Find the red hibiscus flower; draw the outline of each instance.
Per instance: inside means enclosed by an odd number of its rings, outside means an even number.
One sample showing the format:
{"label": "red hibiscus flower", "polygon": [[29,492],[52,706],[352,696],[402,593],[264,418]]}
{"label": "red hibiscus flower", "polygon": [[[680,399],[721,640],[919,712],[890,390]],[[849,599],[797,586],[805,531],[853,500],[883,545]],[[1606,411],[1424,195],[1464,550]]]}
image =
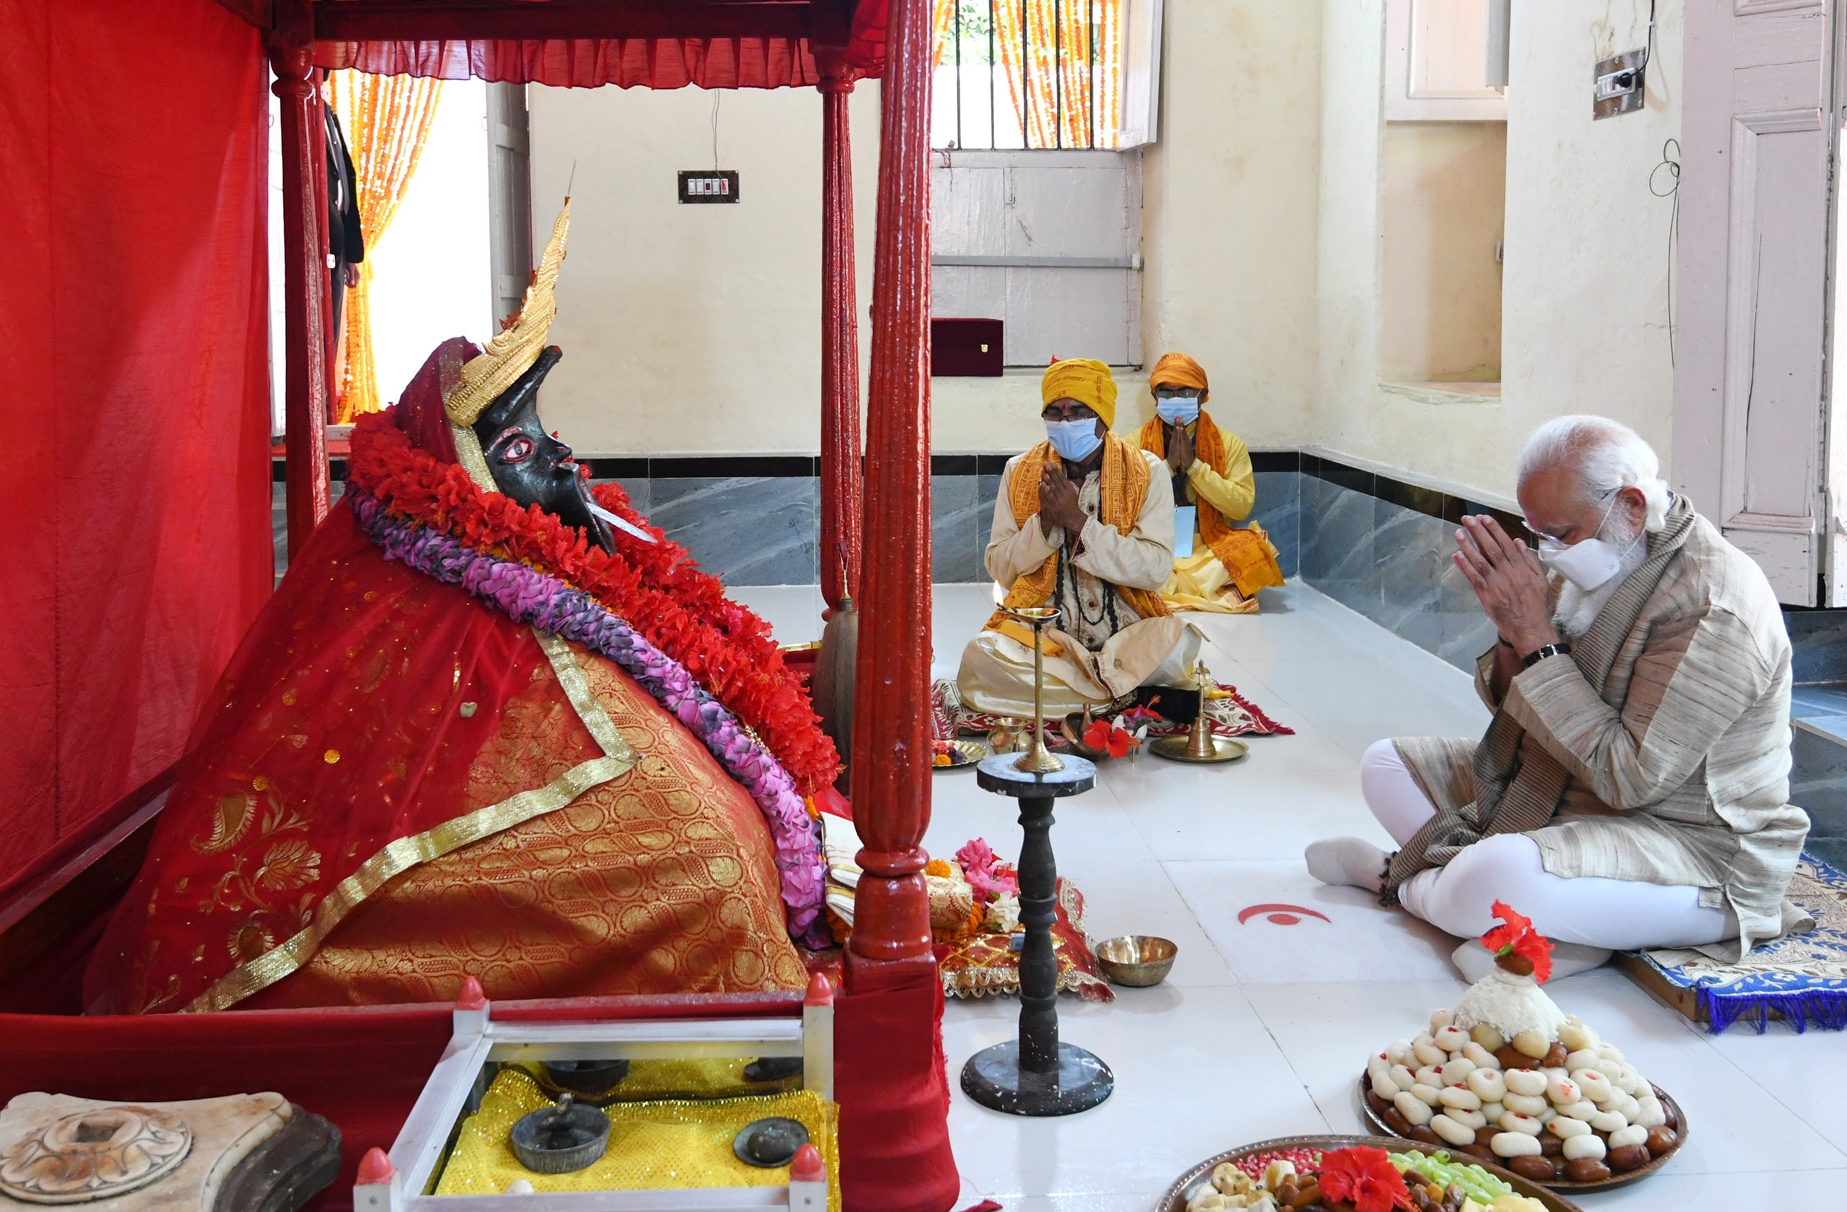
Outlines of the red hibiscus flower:
{"label": "red hibiscus flower", "polygon": [[1552,973],[1552,946],[1549,940],[1535,929],[1530,919],[1520,914],[1503,902],[1495,901],[1491,911],[1505,923],[1482,935],[1481,941],[1498,959],[1517,956],[1528,962],[1537,982],[1544,983]]}
{"label": "red hibiscus flower", "polygon": [[1386,1151],[1378,1148],[1354,1147],[1326,1152],[1322,1158],[1318,1185],[1327,1197],[1352,1203],[1358,1212],[1389,1212],[1394,1208],[1411,1209],[1412,1202],[1403,1177],[1392,1164]]}
{"label": "red hibiscus flower", "polygon": [[1120,759],[1127,754],[1129,746],[1129,734],[1115,727],[1109,720],[1095,720],[1084,733],[1083,742],[1086,747],[1099,752],[1107,752],[1111,758]]}

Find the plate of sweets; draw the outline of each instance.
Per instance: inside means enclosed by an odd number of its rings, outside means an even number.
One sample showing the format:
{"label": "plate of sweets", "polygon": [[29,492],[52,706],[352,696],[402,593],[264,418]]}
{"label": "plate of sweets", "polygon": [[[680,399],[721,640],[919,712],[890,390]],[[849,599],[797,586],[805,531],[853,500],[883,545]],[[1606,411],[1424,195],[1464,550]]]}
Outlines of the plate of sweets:
{"label": "plate of sweets", "polygon": [[1493,911],[1505,923],[1482,937],[1497,964],[1451,1008],[1434,1011],[1427,1030],[1410,1039],[1399,1039],[1368,1058],[1360,1086],[1365,1119],[1378,1130],[1497,1164],[1546,1187],[1562,1190],[1602,1188],[1630,1183],[1660,1169],[1683,1144],[1688,1129],[1679,1105],[1577,1015],[1568,1015],[1539,987],[1551,971],[1550,943],[1521,915],[1497,901]]}
{"label": "plate of sweets", "polygon": [[1453,1157],[1444,1150],[1427,1150],[1407,1139],[1366,1136],[1302,1136],[1265,1141],[1218,1155],[1188,1170],[1157,1202],[1155,1212],[1512,1212],[1580,1212],[1576,1204],[1491,1162]]}

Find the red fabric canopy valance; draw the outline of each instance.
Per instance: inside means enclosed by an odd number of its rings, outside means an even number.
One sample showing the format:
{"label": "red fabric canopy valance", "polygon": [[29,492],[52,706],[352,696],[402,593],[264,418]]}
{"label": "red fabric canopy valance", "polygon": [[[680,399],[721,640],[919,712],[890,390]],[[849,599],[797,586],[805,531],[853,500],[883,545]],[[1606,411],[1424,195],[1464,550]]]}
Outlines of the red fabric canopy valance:
{"label": "red fabric canopy valance", "polygon": [[316,42],[315,63],[322,68],[355,68],[366,73],[461,79],[475,77],[494,82],[533,83],[557,87],[596,87],[607,85],[671,90],[691,85],[706,88],[772,88],[814,85],[820,79],[806,39],[773,38],[603,39],[526,41]]}
{"label": "red fabric canopy valance", "polygon": [[[316,41],[314,62],[322,68],[455,79],[474,77],[494,82],[533,83],[555,87],[636,87],[674,89],[692,85],[704,88],[813,87],[820,79],[810,38],[767,34],[763,36],[591,38]],[[857,77],[868,78],[883,74],[887,0],[858,0],[847,37],[845,64]]]}

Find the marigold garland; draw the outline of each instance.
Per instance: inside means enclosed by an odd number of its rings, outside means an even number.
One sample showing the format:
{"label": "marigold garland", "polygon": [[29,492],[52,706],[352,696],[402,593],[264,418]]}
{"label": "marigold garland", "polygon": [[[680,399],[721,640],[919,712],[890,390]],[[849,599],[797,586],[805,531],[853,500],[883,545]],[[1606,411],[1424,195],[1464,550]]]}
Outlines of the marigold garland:
{"label": "marigold garland", "polygon": [[620,486],[605,483],[593,489],[598,504],[657,537],[652,545],[617,531],[614,555],[589,542],[583,532],[536,506],[523,506],[500,493],[482,491],[460,465],[443,462],[415,446],[396,424],[396,407],[359,417],[352,435],[349,483],[381,501],[394,514],[488,553],[525,563],[591,595],[683,667],[699,685],[756,734],[793,780],[805,797],[834,782],[839,758],[762,618],[726,598],[721,582],[697,568],[686,552],[631,508]]}

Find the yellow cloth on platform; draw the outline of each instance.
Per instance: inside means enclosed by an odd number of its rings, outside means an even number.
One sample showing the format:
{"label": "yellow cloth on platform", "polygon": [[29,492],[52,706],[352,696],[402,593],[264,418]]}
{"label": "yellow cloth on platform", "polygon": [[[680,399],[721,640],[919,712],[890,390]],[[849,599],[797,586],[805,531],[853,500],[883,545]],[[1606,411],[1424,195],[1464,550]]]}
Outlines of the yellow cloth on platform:
{"label": "yellow cloth on platform", "polygon": [[[1115,434],[1105,434],[1100,483],[1099,521],[1125,535],[1133,531],[1153,478],[1147,463],[1135,448]],[[1018,526],[1039,512],[1041,474],[1048,459],[1055,456],[1050,442],[1043,442],[1025,454],[1013,473],[1009,503]],[[1002,602],[1005,607],[1034,607],[1048,604],[1056,590],[1058,555],[1055,551],[1039,568],[1017,579]],[[1173,613],[1155,592],[1128,586],[1117,586],[1115,591],[1143,619],[1164,617]],[[985,626],[1017,640],[1031,651],[1032,631],[998,610]],[[1063,649],[1048,640],[1043,650],[1049,656],[1061,655]]]}
{"label": "yellow cloth on platform", "polygon": [[1104,421],[1106,428],[1113,428],[1118,390],[1109,367],[1096,359],[1075,358],[1054,362],[1042,376],[1042,407],[1062,398],[1070,398],[1088,406]]}
{"label": "yellow cloth on platform", "polygon": [[512,1151],[508,1133],[520,1117],[553,1104],[528,1074],[515,1068],[501,1071],[483,1097],[479,1111],[463,1120],[453,1150],[437,1184],[435,1195],[502,1194],[513,1181],[524,1178],[539,1193],[686,1188],[778,1187],[789,1183],[789,1167],[761,1168],[737,1160],[732,1145],[737,1132],[750,1123],[766,1117],[786,1117],[802,1123],[825,1162],[829,1179],[829,1212],[839,1212],[837,1106],[813,1091],[801,1090],[766,1096],[617,1103],[603,1109],[612,1122],[606,1154],[586,1169],[562,1174],[542,1174],[527,1170]]}
{"label": "yellow cloth on platform", "polygon": [[[1284,584],[1274,547],[1258,524],[1236,529],[1227,519],[1242,520],[1255,504],[1254,475],[1247,449],[1237,436],[1221,430],[1202,408],[1192,430],[1196,457],[1188,473],[1188,496],[1196,505],[1195,553],[1176,560],[1175,574],[1161,590],[1161,597],[1174,609],[1234,613],[1256,613],[1258,589]],[[1167,428],[1158,416],[1144,425],[1137,437],[1141,448],[1164,458],[1166,453]],[[1193,386],[1191,382],[1174,382],[1171,368],[1166,379],[1151,376],[1151,383]],[[1169,354],[1162,362],[1182,356]]]}

